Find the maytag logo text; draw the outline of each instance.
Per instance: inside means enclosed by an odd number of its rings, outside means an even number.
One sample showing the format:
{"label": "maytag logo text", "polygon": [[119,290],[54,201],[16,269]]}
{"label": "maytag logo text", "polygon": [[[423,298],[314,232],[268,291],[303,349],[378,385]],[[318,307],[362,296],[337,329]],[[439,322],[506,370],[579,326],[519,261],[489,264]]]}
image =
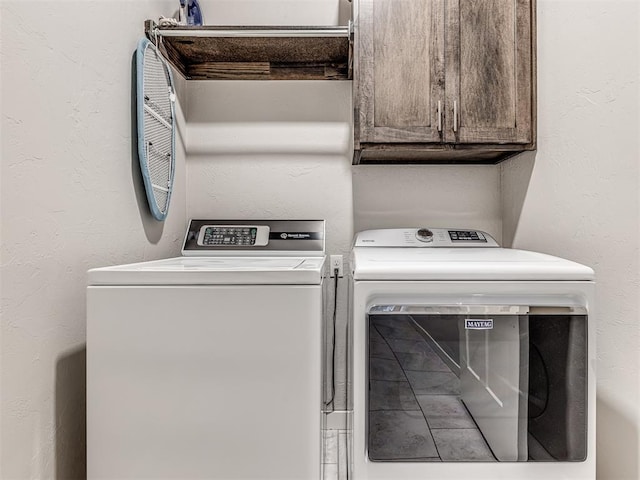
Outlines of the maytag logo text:
{"label": "maytag logo text", "polygon": [[465,329],[470,330],[484,330],[493,329],[493,319],[465,319]]}

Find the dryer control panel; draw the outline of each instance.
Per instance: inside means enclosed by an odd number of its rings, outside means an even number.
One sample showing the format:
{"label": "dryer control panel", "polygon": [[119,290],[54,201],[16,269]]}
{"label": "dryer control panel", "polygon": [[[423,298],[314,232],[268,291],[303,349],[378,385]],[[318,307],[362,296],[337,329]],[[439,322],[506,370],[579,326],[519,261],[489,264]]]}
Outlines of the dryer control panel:
{"label": "dryer control panel", "polygon": [[478,230],[454,228],[411,228],[368,230],[358,233],[355,238],[354,247],[478,247],[499,247],[498,243],[486,232]]}

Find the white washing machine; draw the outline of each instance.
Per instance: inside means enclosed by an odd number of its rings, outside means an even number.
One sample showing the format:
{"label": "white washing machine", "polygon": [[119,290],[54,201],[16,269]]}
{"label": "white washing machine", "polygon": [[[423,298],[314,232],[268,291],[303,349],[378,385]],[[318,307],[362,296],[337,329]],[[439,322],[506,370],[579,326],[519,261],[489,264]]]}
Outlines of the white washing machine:
{"label": "white washing machine", "polygon": [[324,240],[324,221],[230,221],[192,220],[186,236],[183,257],[89,270],[87,296],[87,450],[89,479],[320,479],[321,470],[321,382]]}
{"label": "white washing machine", "polygon": [[594,271],[586,266],[544,254],[501,248],[487,233],[476,230],[409,228],[365,231],[356,236],[351,258],[352,284],[352,365],[353,445],[350,462],[353,479],[419,480],[430,478],[442,480],[501,479],[595,479],[595,356]]}

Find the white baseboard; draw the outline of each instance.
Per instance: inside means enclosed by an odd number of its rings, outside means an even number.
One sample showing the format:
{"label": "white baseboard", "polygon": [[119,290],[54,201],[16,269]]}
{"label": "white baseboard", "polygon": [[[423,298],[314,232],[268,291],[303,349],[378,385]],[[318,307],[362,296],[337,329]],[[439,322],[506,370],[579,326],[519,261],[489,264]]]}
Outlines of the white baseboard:
{"label": "white baseboard", "polygon": [[351,425],[352,411],[334,411],[325,415],[324,428],[332,430],[349,430]]}

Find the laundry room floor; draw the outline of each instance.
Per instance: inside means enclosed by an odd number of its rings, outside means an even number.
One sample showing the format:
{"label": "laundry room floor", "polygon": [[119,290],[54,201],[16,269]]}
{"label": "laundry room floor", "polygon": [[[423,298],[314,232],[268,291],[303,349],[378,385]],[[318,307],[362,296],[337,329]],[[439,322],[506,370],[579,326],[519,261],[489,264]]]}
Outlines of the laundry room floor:
{"label": "laundry room floor", "polygon": [[348,480],[347,469],[347,451],[350,433],[346,430],[338,429],[328,429],[323,431],[324,441],[323,472],[323,480]]}

